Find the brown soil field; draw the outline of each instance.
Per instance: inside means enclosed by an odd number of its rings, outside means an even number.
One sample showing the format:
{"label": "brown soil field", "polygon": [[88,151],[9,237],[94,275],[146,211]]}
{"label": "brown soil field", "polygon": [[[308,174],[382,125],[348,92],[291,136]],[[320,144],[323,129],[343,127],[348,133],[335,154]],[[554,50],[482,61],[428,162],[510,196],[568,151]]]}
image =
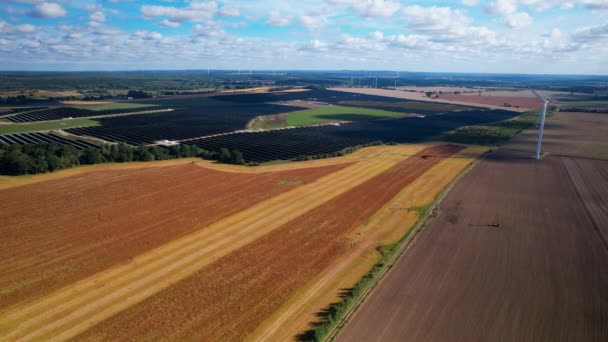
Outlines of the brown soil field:
{"label": "brown soil field", "polygon": [[[580,113],[556,112],[552,116],[547,118],[543,138],[543,153],[604,159],[608,159],[608,119],[608,115],[595,113]],[[530,129],[523,132],[518,135],[507,144],[505,148],[515,149],[529,152],[532,156],[535,151],[538,134],[538,130],[534,129]]]}
{"label": "brown soil field", "polygon": [[[239,174],[216,171],[189,164],[176,166],[90,173],[57,180],[1,190],[2,208],[0,215],[0,233],[3,237],[0,243],[0,308],[40,297],[66,285],[117,264],[127,262],[135,256],[173,240],[263,200],[292,189],[298,184],[308,183],[346,166],[341,165],[302,170],[256,174]],[[280,184],[284,179],[298,179],[298,183]]]}
{"label": "brown soil field", "polygon": [[537,99],[533,97],[498,96],[489,95],[492,93],[485,93],[481,96],[477,95],[462,95],[448,94],[440,95],[439,98],[451,101],[462,102],[484,105],[488,105],[509,108],[504,105],[508,104],[512,107],[518,107],[528,109],[540,109],[542,103]]}
{"label": "brown soil field", "polygon": [[488,157],[458,182],[442,203],[439,217],[430,222],[363,305],[343,331],[337,341],[608,341],[608,274],[606,266],[608,259],[608,161],[550,155],[537,162],[524,152],[502,149]]}
{"label": "brown soil field", "polygon": [[277,309],[297,290],[328,266],[335,257],[348,252],[350,245],[344,238],[346,234],[362,224],[405,187],[447,157],[463,148],[453,145],[440,145],[425,149],[341,194],[291,220],[251,243],[227,255],[172,286],[125,310],[76,337],[77,340],[121,339],[149,340],[182,339],[207,340],[238,340],[250,333],[269,315]]}
{"label": "brown soil field", "polygon": [[[357,162],[337,170],[313,182],[295,187],[291,190],[265,200],[152,250],[136,256],[125,263],[119,264],[82,280],[64,287],[40,299],[30,302],[20,303],[0,312],[0,339],[9,340],[53,339],[64,340],[75,336],[95,325],[175,284],[207,266],[310,211],[331,199],[391,168],[398,163],[423,149],[425,145],[406,145],[402,146],[380,146],[362,150],[345,157],[300,163],[291,163],[253,168],[201,162],[197,164],[228,172],[242,172],[248,175],[258,175],[270,170],[311,169],[315,166],[344,164],[349,161]],[[293,183],[294,178],[280,180],[278,184]]]}
{"label": "brown soil field", "polygon": [[341,91],[362,94],[374,95],[420,101],[429,102],[449,104],[455,104],[467,106],[474,106],[495,109],[499,109],[520,112],[525,112],[526,108],[504,107],[504,102],[497,105],[473,102],[467,102],[468,97],[466,97],[461,100],[449,100],[445,98],[429,98],[424,93],[404,91],[389,89],[361,88],[352,88],[336,87],[329,90]]}

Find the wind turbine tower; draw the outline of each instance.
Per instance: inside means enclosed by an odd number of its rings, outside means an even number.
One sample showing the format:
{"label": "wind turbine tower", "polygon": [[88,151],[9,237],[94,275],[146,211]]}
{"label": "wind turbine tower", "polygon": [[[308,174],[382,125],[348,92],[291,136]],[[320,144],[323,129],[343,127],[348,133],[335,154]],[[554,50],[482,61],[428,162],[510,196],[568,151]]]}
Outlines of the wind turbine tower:
{"label": "wind turbine tower", "polygon": [[544,130],[545,119],[547,107],[549,102],[549,100],[539,95],[536,91],[532,90],[537,97],[538,98],[542,101],[543,101],[543,106],[540,113],[540,123],[539,132],[535,157],[538,161],[540,158],[542,144],[542,141]]}

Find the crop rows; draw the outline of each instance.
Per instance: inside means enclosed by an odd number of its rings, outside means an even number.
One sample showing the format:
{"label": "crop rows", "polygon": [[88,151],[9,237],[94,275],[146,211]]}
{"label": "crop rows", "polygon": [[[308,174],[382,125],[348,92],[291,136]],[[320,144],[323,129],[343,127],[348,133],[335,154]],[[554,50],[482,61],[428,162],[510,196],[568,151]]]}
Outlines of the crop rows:
{"label": "crop rows", "polygon": [[56,120],[68,118],[82,117],[101,116],[125,113],[132,113],[163,109],[160,107],[148,107],[124,109],[116,109],[95,111],[70,107],[58,107],[56,108],[51,108],[39,110],[13,115],[5,118],[8,120],[15,122],[30,122],[41,121]]}
{"label": "crop rows", "polygon": [[178,109],[172,112],[104,118],[98,119],[101,125],[96,127],[76,128],[65,130],[73,134],[93,136],[111,142],[126,142],[133,145],[150,144],[160,140],[181,140],[228,132],[243,129],[249,120],[260,115],[279,113],[297,109],[292,107],[263,104],[265,105],[255,105],[228,107],[222,107]]}
{"label": "crop rows", "polygon": [[72,140],[66,139],[56,135],[43,133],[23,133],[19,134],[1,135],[0,138],[0,143],[11,144],[27,144],[50,143],[55,142],[55,143],[71,145],[79,149],[83,149],[91,147],[96,148],[99,146],[80,140]]}

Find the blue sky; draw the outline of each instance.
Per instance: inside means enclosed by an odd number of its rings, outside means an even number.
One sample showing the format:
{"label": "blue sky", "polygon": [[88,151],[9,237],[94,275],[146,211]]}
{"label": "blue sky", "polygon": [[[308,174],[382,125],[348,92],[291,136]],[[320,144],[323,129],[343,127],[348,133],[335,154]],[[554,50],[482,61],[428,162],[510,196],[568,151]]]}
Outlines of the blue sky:
{"label": "blue sky", "polygon": [[0,70],[133,70],[156,69],[335,69],[517,73],[608,74],[608,0],[504,0],[408,1],[386,0],[305,0],[291,1],[269,0],[203,1],[166,0],[150,1],[120,0],[2,0],[0,4]]}

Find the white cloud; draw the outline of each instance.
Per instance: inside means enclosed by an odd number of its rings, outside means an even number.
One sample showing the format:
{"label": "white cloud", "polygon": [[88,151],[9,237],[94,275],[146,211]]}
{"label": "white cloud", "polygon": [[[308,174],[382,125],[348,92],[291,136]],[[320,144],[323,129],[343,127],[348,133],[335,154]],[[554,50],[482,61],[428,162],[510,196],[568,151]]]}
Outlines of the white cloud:
{"label": "white cloud", "polygon": [[51,18],[64,17],[67,13],[65,9],[60,5],[55,3],[47,2],[42,2],[35,6],[35,8],[29,13],[31,17],[42,18]]}
{"label": "white cloud", "polygon": [[299,22],[302,26],[309,30],[317,30],[324,26],[325,24],[325,19],[321,17],[317,16],[305,15],[300,17]]}
{"label": "white cloud", "polygon": [[608,24],[603,24],[599,25],[591,26],[578,29],[572,34],[572,40],[578,43],[589,43],[604,42],[608,43]]}
{"label": "white cloud", "polygon": [[267,25],[280,27],[287,26],[291,24],[292,19],[290,16],[282,15],[280,12],[276,11],[271,11],[268,16],[268,18],[266,22]]}
{"label": "white cloud", "polygon": [[223,16],[238,16],[240,15],[240,11],[239,7],[235,6],[225,6],[220,9],[219,14]]}
{"label": "white cloud", "polygon": [[170,20],[166,19],[164,19],[157,24],[157,25],[161,27],[168,27],[175,28],[180,26],[180,23],[178,22],[174,22]]}
{"label": "white cloud", "polygon": [[497,0],[497,1],[490,2],[486,8],[486,12],[493,14],[509,15],[515,13],[518,9],[518,0]]}
{"label": "white cloud", "polygon": [[319,40],[312,40],[307,44],[301,47],[299,50],[304,51],[310,51],[325,52],[329,50],[329,45],[326,43]]}
{"label": "white cloud", "polygon": [[105,22],[106,18],[103,12],[99,11],[96,11],[90,15],[90,18],[92,21],[102,23],[100,22]]}
{"label": "white cloud", "polygon": [[504,23],[508,26],[512,28],[523,28],[528,26],[532,24],[534,20],[533,19],[528,13],[524,12],[518,12],[511,14],[507,15],[504,19]]}
{"label": "white cloud", "polygon": [[349,5],[353,9],[360,15],[364,17],[388,17],[393,15],[402,7],[398,2],[387,0],[388,1],[382,0],[327,0],[328,4],[339,5]]}
{"label": "white cloud", "polygon": [[465,15],[461,10],[454,10],[448,7],[424,7],[417,5],[408,6],[403,9],[403,14],[409,28],[416,32],[429,33],[438,33],[461,32],[471,24],[472,20]]}
{"label": "white cloud", "polygon": [[32,33],[36,31],[36,27],[34,25],[28,24],[24,24],[16,27],[16,30],[21,33]]}
{"label": "white cloud", "polygon": [[144,18],[149,19],[160,17],[166,17],[174,22],[199,22],[212,19],[218,12],[218,4],[215,2],[199,2],[191,2],[187,7],[181,8],[168,6],[146,5],[141,6],[140,10],[144,17]]}
{"label": "white cloud", "polygon": [[478,0],[462,0],[461,3],[466,6],[474,6],[478,5],[480,1]]}

